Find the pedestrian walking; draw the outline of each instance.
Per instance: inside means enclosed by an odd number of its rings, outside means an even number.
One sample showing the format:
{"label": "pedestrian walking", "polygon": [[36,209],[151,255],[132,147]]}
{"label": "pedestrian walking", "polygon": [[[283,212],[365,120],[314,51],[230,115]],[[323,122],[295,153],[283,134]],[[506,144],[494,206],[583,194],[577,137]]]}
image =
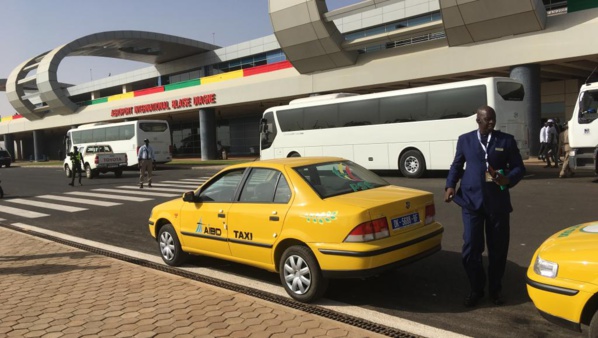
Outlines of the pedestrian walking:
{"label": "pedestrian walking", "polygon": [[[458,139],[455,157],[451,165],[446,182],[444,199],[447,203],[453,201],[461,207],[464,229],[463,233],[462,260],[469,282],[470,290],[464,301],[464,305],[468,307],[475,306],[483,296],[487,280],[491,301],[496,305],[502,305],[504,301],[502,294],[502,280],[506,266],[510,234],[510,215],[512,208],[509,191],[524,177],[525,169],[517,144],[513,136],[494,129],[496,122],[496,113],[492,107],[482,106],[477,111],[478,130],[463,134]],[[482,257],[486,245],[488,249],[488,275],[485,274]],[[461,187],[455,191],[458,181]]]}
{"label": "pedestrian walking", "polygon": [[540,146],[538,158],[540,160],[545,161],[545,153],[547,150],[548,127],[548,123],[546,121],[540,131],[540,137],[539,135],[540,141]]}
{"label": "pedestrian walking", "polygon": [[139,188],[142,189],[144,184],[144,179],[147,172],[147,177],[148,187],[152,187],[152,175],[153,165],[155,158],[153,148],[149,144],[149,140],[145,138],[144,142],[145,144],[139,148],[138,153],[138,162],[140,171]]}
{"label": "pedestrian walking", "polygon": [[545,154],[546,161],[547,165],[543,167],[547,168],[551,167],[551,159],[554,164],[552,167],[558,167],[558,135],[557,130],[554,125],[554,120],[550,118],[547,122],[548,126],[547,139],[547,144]]}

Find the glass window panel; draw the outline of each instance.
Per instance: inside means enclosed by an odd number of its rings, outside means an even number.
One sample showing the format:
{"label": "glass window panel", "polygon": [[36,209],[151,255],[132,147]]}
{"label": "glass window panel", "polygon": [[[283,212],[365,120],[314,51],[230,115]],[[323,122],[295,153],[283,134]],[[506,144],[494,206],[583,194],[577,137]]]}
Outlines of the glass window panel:
{"label": "glass window panel", "polygon": [[380,123],[389,123],[406,122],[424,120],[426,109],[426,95],[422,93],[417,93],[415,94],[411,94],[385,98],[380,98]]}
{"label": "glass window panel", "polygon": [[277,113],[281,131],[291,131],[304,130],[303,108],[297,109],[292,109],[281,111]]}
{"label": "glass window panel", "polygon": [[225,173],[208,186],[200,191],[200,197],[202,202],[232,202],[237,187],[240,182],[244,172],[244,169],[237,169]]}
{"label": "glass window panel", "polygon": [[280,172],[269,169],[257,168],[252,170],[242,191],[240,197],[240,202],[267,203],[272,203],[274,199],[274,195],[276,186]]}
{"label": "glass window panel", "polygon": [[92,137],[94,142],[105,142],[106,140],[106,128],[101,128],[93,130],[93,135]]}
{"label": "glass window panel", "polygon": [[339,126],[343,127],[352,126],[379,124],[379,116],[378,99],[371,99],[369,100],[343,103],[339,104]]}
{"label": "glass window panel", "polygon": [[318,129],[333,128],[338,127],[338,104],[331,104],[327,105],[304,108],[304,125],[306,130],[313,129]]}
{"label": "glass window panel", "polygon": [[115,141],[119,139],[119,127],[107,127],[106,130],[106,141]]}
{"label": "glass window panel", "polygon": [[287,203],[289,202],[292,195],[291,190],[284,176],[281,175],[277,186],[274,198],[274,202],[277,203]]}
{"label": "glass window panel", "polygon": [[480,106],[487,104],[486,88],[483,84],[477,86],[437,91],[428,93],[428,109],[426,119],[430,120],[437,119],[464,118],[473,115]]}
{"label": "glass window panel", "polygon": [[124,126],[120,126],[119,129],[119,139],[122,140],[130,140],[134,135],[135,134],[134,125],[126,125]]}

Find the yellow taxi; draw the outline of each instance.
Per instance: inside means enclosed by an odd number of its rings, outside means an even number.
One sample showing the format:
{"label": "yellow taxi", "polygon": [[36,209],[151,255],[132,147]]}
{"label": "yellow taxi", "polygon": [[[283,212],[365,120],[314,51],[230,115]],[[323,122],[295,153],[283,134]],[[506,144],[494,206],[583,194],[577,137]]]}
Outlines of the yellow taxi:
{"label": "yellow taxi", "polygon": [[282,284],[291,297],[302,302],[313,302],[325,293],[329,278],[351,278],[372,276],[384,270],[418,260],[440,250],[443,226],[435,220],[435,208],[432,193],[391,185],[374,173],[350,161],[335,157],[301,157],[250,162],[225,168],[194,191],[187,192],[182,197],[153,207],[149,220],[149,231],[159,244],[161,256],[166,264],[176,266],[182,264],[189,254],[205,255],[249,265],[279,273]]}
{"label": "yellow taxi", "polygon": [[534,304],[543,317],[552,322],[576,331],[582,332],[582,324],[588,326],[589,337],[598,337],[598,220],[570,227],[550,236],[536,251],[527,272],[527,291]]}

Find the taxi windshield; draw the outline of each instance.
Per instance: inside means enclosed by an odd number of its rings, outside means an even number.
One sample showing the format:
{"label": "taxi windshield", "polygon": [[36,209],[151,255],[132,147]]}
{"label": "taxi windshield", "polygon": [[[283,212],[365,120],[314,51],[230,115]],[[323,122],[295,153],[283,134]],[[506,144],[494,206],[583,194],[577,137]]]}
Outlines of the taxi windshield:
{"label": "taxi windshield", "polygon": [[389,183],[374,173],[350,161],[339,161],[335,162],[320,163],[293,168],[300,174],[313,189],[319,194],[321,198],[325,198],[379,187],[389,185]]}

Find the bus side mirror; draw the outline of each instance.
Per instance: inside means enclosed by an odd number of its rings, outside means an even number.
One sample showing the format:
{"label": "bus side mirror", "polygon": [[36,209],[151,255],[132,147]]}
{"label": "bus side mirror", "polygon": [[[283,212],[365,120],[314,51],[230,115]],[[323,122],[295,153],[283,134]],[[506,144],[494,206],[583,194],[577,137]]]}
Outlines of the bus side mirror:
{"label": "bus side mirror", "polygon": [[268,131],[268,127],[267,120],[265,119],[261,119],[260,124],[260,132],[262,133],[266,133]]}

